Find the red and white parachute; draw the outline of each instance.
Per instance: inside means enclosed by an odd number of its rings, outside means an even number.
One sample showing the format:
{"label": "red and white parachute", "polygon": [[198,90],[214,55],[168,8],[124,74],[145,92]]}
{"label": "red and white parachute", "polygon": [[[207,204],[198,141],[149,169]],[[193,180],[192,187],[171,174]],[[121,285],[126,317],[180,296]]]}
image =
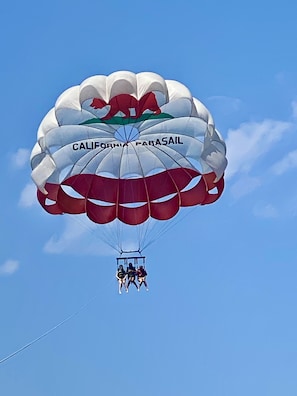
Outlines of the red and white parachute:
{"label": "red and white parachute", "polygon": [[[181,83],[171,80],[165,80],[157,74],[149,72],[135,74],[127,71],[119,71],[108,76],[96,75],[65,91],[42,121],[38,131],[37,142],[32,151],[31,157],[32,177],[38,189],[38,199],[43,208],[51,214],[86,214],[90,220],[101,225],[118,224],[134,227],[146,226],[153,219],[157,221],[166,221],[175,217],[182,207],[210,204],[217,200],[222,193],[224,186],[223,174],[227,164],[225,143],[216,128],[212,116],[203,104],[191,95],[190,91]],[[119,241],[109,241],[118,251]],[[143,246],[139,241],[136,250],[141,250]]]}

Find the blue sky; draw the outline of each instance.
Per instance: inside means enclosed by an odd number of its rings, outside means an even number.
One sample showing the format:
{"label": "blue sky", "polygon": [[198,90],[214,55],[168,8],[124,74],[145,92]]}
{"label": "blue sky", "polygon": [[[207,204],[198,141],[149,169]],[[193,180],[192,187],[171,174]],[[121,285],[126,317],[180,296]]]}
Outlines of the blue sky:
{"label": "blue sky", "polygon": [[[295,47],[297,36],[297,5],[291,0],[273,4],[265,0],[241,3],[233,1],[128,1],[92,2],[56,0],[47,3],[18,1],[1,5],[0,23],[2,136],[0,161],[2,172],[0,278],[1,315],[0,360],[66,319],[96,295],[86,309],[31,347],[0,365],[0,393],[6,396],[115,395],[122,394],[150,396],[239,396],[295,396],[297,391],[296,248],[297,214],[297,58]],[[216,204],[194,210],[146,250],[150,291],[119,296],[114,276],[116,254],[101,246],[97,233],[73,219],[47,215],[36,202],[34,188],[30,175],[29,155],[34,144],[39,123],[64,90],[95,74],[109,74],[118,70],[153,71],[166,78],[181,81],[209,108],[226,143],[229,163],[224,194]]]}

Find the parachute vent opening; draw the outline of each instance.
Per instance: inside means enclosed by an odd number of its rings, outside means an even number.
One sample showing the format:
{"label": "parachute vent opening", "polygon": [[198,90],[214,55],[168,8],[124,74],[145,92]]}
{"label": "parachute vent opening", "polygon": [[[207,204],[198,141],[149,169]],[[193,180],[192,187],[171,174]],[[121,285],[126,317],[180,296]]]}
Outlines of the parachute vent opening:
{"label": "parachute vent opening", "polygon": [[177,193],[172,193],[174,194],[167,195],[158,199],[152,201],[152,203],[159,203],[168,201],[173,198],[173,197],[177,195]]}
{"label": "parachute vent opening", "polygon": [[121,142],[127,143],[129,142],[138,140],[138,139],[140,135],[139,131],[135,126],[129,125],[124,125],[117,129],[117,130],[114,135],[117,140]]}
{"label": "parachute vent opening", "polygon": [[97,176],[100,176],[111,179],[118,179],[118,177],[114,174],[110,172],[105,171],[101,171],[97,173],[96,172]]}
{"label": "parachute vent opening", "polygon": [[120,204],[119,206],[126,208],[138,208],[143,206],[147,204],[147,202],[133,202],[135,203],[130,203]]}
{"label": "parachute vent opening", "polygon": [[57,202],[47,198],[45,200],[45,206],[51,206],[57,203]]}
{"label": "parachute vent opening", "polygon": [[219,188],[215,187],[207,192],[210,194],[218,194],[218,189]]}
{"label": "parachute vent opening", "polygon": [[114,206],[114,203],[112,203],[104,201],[92,199],[89,198],[88,201],[98,206]]}
{"label": "parachute vent opening", "polygon": [[200,181],[201,180],[201,176],[197,176],[196,178],[195,176],[185,188],[181,190],[181,192],[185,192],[190,190],[196,186]]}
{"label": "parachute vent opening", "polygon": [[82,199],[86,198],[80,194],[70,186],[65,185],[61,185],[61,189],[69,196],[75,198],[81,198],[79,199],[84,198]]}
{"label": "parachute vent opening", "polygon": [[142,175],[139,173],[133,173],[129,171],[126,172],[121,174],[121,178],[124,179],[139,179]]}
{"label": "parachute vent opening", "polygon": [[147,177],[151,176],[156,175],[165,171],[166,169],[165,165],[163,168],[157,167],[156,168],[151,170],[144,175]]}

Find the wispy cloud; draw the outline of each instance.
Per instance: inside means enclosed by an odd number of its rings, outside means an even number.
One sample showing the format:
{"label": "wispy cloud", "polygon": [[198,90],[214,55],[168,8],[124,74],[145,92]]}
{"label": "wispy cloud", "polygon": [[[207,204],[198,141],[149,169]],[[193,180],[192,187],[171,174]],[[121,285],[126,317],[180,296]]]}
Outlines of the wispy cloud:
{"label": "wispy cloud", "polygon": [[276,218],[279,216],[278,211],[276,208],[276,207],[269,203],[262,203],[256,205],[253,210],[253,214],[257,217],[268,218]]}
{"label": "wispy cloud", "polygon": [[86,230],[81,226],[75,223],[70,221],[69,218],[65,218],[66,220],[64,229],[60,235],[51,237],[49,241],[46,244],[44,250],[49,253],[56,253],[58,254],[68,250],[68,251],[75,250],[75,246],[78,242],[81,237],[86,233]]}
{"label": "wispy cloud", "polygon": [[278,142],[283,138],[284,134],[288,132],[292,127],[293,123],[289,122],[266,119],[260,122],[249,122],[241,124],[239,128],[229,131],[226,141],[228,151],[227,153],[229,164],[226,173],[226,178],[230,178],[239,173],[248,173],[255,165],[257,160],[265,154]]}
{"label": "wispy cloud", "polygon": [[297,149],[295,150],[290,152],[281,160],[273,165],[272,170],[274,174],[279,176],[292,169],[297,168]]}
{"label": "wispy cloud", "polygon": [[48,253],[55,254],[65,253],[76,254],[114,255],[114,251],[107,245],[99,239],[97,231],[98,225],[81,216],[77,216],[73,217],[65,217],[65,226],[60,235],[51,237],[45,245],[44,251]]}
{"label": "wispy cloud", "polygon": [[225,96],[221,96],[217,95],[219,96],[212,96],[207,98],[207,102],[211,103],[211,107],[216,107],[218,111],[222,114],[228,115],[238,111],[240,110],[243,104],[241,100],[238,98],[231,97]]}
{"label": "wispy cloud", "polygon": [[0,275],[2,276],[7,275],[11,275],[15,273],[19,268],[19,261],[15,260],[7,260],[4,264],[0,265]]}
{"label": "wispy cloud", "polygon": [[293,119],[297,120],[297,101],[293,101],[291,105],[292,107],[292,115]]}
{"label": "wispy cloud", "polygon": [[12,154],[11,159],[12,165],[16,168],[22,168],[27,165],[28,165],[30,156],[30,152],[29,150],[24,148],[19,148],[16,153]]}
{"label": "wispy cloud", "polygon": [[258,178],[247,176],[249,175],[244,175],[230,186],[230,191],[232,195],[235,199],[238,199],[252,192],[262,184],[260,180]]}
{"label": "wispy cloud", "polygon": [[277,84],[282,85],[287,82],[287,76],[285,72],[283,71],[279,71],[281,72],[276,73],[274,77],[275,80]]}
{"label": "wispy cloud", "polygon": [[[271,174],[280,175],[297,167],[297,150],[295,148],[286,154],[282,151],[288,147],[288,142],[292,141],[292,133],[296,132],[297,126],[296,122],[297,118],[297,101],[291,102],[291,116],[286,120],[265,119],[257,122],[256,121],[241,123],[237,129],[229,129],[226,141],[227,148],[228,166],[226,170],[226,177],[229,191],[234,198],[238,199],[251,193],[263,186],[263,191],[267,191],[268,184],[273,184],[275,179],[271,177]],[[272,205],[268,203],[254,209],[254,215],[264,217],[278,217],[277,209]],[[271,160],[281,153],[283,157],[271,167]],[[261,160],[261,175],[259,172],[258,166]]]}
{"label": "wispy cloud", "polygon": [[21,194],[19,202],[19,206],[24,207],[30,207],[36,204],[37,203],[36,194],[36,186],[32,183],[30,183],[26,185],[22,191]]}

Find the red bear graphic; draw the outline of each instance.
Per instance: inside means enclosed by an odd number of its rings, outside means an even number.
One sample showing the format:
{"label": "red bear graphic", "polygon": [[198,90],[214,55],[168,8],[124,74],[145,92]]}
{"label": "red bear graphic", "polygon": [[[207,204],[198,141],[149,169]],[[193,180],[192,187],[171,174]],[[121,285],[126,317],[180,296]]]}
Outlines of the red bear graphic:
{"label": "red bear graphic", "polygon": [[96,109],[101,109],[107,105],[110,105],[110,109],[107,115],[105,115],[101,120],[106,120],[110,119],[116,115],[120,111],[124,114],[124,118],[138,118],[142,115],[145,110],[151,110],[156,114],[160,114],[161,112],[154,93],[150,92],[141,97],[139,101],[134,97],[128,94],[121,94],[114,97],[107,103],[103,100],[99,98],[94,98],[90,106]]}

